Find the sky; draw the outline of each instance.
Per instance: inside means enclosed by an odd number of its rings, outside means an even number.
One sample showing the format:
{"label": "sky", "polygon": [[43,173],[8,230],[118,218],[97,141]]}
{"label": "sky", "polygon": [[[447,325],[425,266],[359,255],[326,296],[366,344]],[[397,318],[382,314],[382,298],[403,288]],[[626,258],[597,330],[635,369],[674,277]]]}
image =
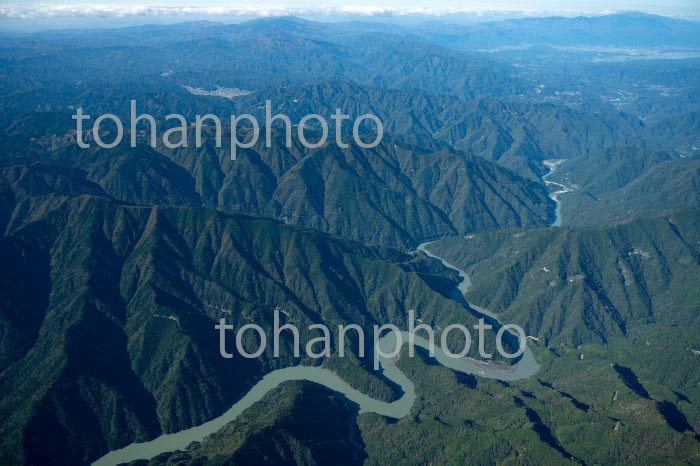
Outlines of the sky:
{"label": "sky", "polygon": [[235,22],[258,17],[293,15],[322,20],[364,19],[393,17],[402,19],[433,17],[448,19],[460,18],[473,21],[506,17],[558,15],[570,16],[580,14],[603,14],[619,11],[637,11],[700,20],[700,0],[667,0],[663,1],[633,0],[526,0],[493,0],[489,1],[463,0],[354,0],[268,0],[261,6],[260,0],[247,2],[240,1],[210,0],[206,2],[196,2],[192,0],[46,0],[42,2],[16,2],[0,0],[0,30],[52,28],[56,27],[107,26],[115,24],[141,24],[149,22],[172,22],[199,19],[216,19],[226,22]]}

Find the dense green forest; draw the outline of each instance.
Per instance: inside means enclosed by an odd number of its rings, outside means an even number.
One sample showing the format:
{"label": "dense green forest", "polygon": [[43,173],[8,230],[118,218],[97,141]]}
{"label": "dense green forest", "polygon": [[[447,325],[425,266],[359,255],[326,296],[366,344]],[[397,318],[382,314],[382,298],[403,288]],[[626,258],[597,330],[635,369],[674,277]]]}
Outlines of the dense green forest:
{"label": "dense green forest", "polygon": [[[405,331],[411,309],[439,336],[450,323],[473,326],[487,308],[502,322],[521,325],[537,368],[534,376],[510,381],[449,369],[422,351],[410,358],[405,347],[393,363],[414,387],[416,397],[407,416],[397,419],[362,410],[341,393],[308,381],[284,382],[219,430],[184,448],[133,461],[130,466],[221,465],[495,465],[700,465],[700,23],[635,13],[584,17],[528,17],[464,23],[427,17],[412,23],[389,17],[365,21],[320,22],[291,17],[268,18],[230,24],[214,21],[17,33],[0,31],[0,466],[87,466],[114,450],[198,426],[221,416],[272,371],[298,365],[321,366],[373,399],[392,403],[408,394],[386,371],[372,369],[373,340],[347,342],[343,359],[335,342],[328,358],[293,357],[293,340],[285,334],[279,358],[269,346],[258,358],[222,358],[215,324],[223,318],[238,328],[252,322],[270,331],[275,308],[309,340],[311,324],[327,324],[337,342],[337,324],[358,324],[370,336],[374,325],[392,324]],[[352,119],[371,112],[384,123],[384,137],[376,147],[325,145],[309,149],[295,133],[287,146],[284,126],[272,127],[270,147],[261,139],[231,160],[231,139],[247,137],[251,128],[229,129],[235,114],[265,119],[265,101],[295,124],[308,114],[332,115],[339,108]],[[129,126],[130,101],[154,117],[157,134],[173,127],[167,115],[218,115],[225,124],[219,148],[213,127],[205,127],[202,144],[169,149],[159,138],[152,147],[147,125]],[[77,147],[78,137],[95,142],[90,125],[78,136],[74,116],[77,107],[93,117],[112,112],[125,122],[123,142],[113,149]],[[468,355],[481,368],[515,369],[520,360],[483,364],[474,345]],[[491,317],[485,344],[493,346],[500,325]],[[359,137],[373,139],[377,128],[361,124]],[[115,137],[115,126],[103,125],[101,137]],[[347,143],[353,135],[350,125],[338,130]],[[196,129],[188,124],[187,140],[196,141]],[[312,125],[307,135],[317,137],[323,129]]]}

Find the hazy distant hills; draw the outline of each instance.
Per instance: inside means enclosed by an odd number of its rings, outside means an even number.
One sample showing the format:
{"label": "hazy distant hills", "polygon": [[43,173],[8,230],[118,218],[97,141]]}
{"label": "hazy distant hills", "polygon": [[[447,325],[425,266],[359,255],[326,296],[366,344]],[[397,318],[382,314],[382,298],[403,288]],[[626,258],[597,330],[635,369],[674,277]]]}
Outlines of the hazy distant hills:
{"label": "hazy distant hills", "polygon": [[626,12],[597,16],[559,17],[534,17],[486,22],[467,28],[441,23],[437,23],[425,28],[436,36],[444,38],[445,42],[467,48],[510,46],[524,44],[539,44],[549,46],[565,45],[626,46],[641,46],[690,45],[697,46],[700,35],[700,26],[697,22],[636,12]]}
{"label": "hazy distant hills", "polygon": [[648,130],[637,118],[617,112],[592,114],[550,104],[510,102],[488,99],[461,100],[455,97],[407,90],[397,91],[336,81],[307,86],[290,86],[243,97],[235,102],[240,110],[252,108],[252,114],[260,115],[261,111],[252,104],[264,97],[276,104],[275,110],[299,117],[311,111],[322,109],[326,115],[341,107],[353,116],[369,112],[376,114],[386,122],[385,130],[401,140],[424,147],[428,144],[446,145],[462,149],[496,162],[526,177],[538,179],[541,174],[541,160],[585,155],[588,151],[605,148],[644,137]]}
{"label": "hazy distant hills", "polygon": [[[238,25],[204,24],[126,28],[116,37],[99,31],[55,32],[6,43],[2,50],[13,58],[3,66],[3,72],[19,79],[23,73],[53,81],[137,81],[141,78],[159,77],[164,72],[182,76],[194,86],[208,85],[199,81],[213,74],[221,86],[233,85],[246,89],[277,86],[281,84],[316,82],[341,76],[361,84],[392,88],[417,89],[467,98],[482,96],[506,96],[524,92],[526,88],[516,79],[509,78],[507,67],[478,56],[469,56],[423,41],[373,32],[348,34],[331,26],[323,26],[323,34],[315,34],[318,24],[299,20],[300,27],[288,29],[284,18],[276,28],[266,28],[264,23]],[[85,46],[75,48],[76,41]]]}
{"label": "hazy distant hills", "polygon": [[[47,105],[64,110],[51,113],[14,113],[6,116],[5,139],[2,144],[15,155],[25,150],[33,138],[60,137],[76,127],[66,106],[70,101],[83,106],[86,113],[99,114],[113,111],[128,123],[129,100],[136,99],[139,113],[146,112],[163,118],[175,107],[192,121],[196,114],[214,113],[225,119],[232,114],[251,113],[264,122],[264,99],[271,100],[274,113],[284,113],[294,121],[313,111],[329,117],[339,107],[353,118],[368,112],[378,115],[384,122],[385,129],[395,140],[420,147],[434,149],[451,146],[488,159],[531,179],[538,179],[543,172],[541,160],[583,156],[600,150],[642,142],[653,147],[679,149],[688,155],[700,142],[695,135],[698,123],[697,112],[690,112],[666,118],[652,124],[646,124],[634,116],[620,112],[590,113],[555,104],[506,102],[490,99],[461,100],[453,96],[441,96],[418,91],[394,90],[363,86],[345,81],[334,80],[307,86],[286,86],[239,97],[234,102],[215,97],[194,96],[172,83],[154,83],[154,88],[149,90],[146,84],[106,85],[82,94],[75,102],[68,96],[50,95]],[[36,91],[27,91],[18,98],[31,108],[39,102]],[[351,131],[351,125],[345,124],[345,132]]]}
{"label": "hazy distant hills", "polygon": [[[700,70],[695,60],[638,60],[624,65],[571,58],[566,50],[557,50],[554,57],[525,59],[519,62],[488,52],[458,52],[443,46],[440,38],[411,34],[397,26],[381,34],[375,26],[358,23],[324,24],[292,18],[279,18],[234,25],[200,22],[168,26],[143,26],[113,30],[50,32],[7,40],[2,49],[7,59],[0,63],[0,90],[6,110],[1,116],[10,128],[29,111],[72,111],[80,105],[88,112],[127,114],[129,100],[137,99],[140,110],[164,117],[174,108],[188,117],[211,112],[223,116],[250,112],[260,117],[263,100],[272,99],[274,109],[296,118],[309,112],[332,113],[337,107],[353,116],[372,111],[385,121],[388,132],[406,143],[433,149],[449,146],[495,161],[525,177],[537,180],[543,171],[541,159],[569,158],[644,140],[653,144],[663,140],[662,149],[692,149],[700,100],[696,85]],[[567,42],[547,36],[558,29],[569,32],[578,24],[570,40],[584,40],[589,29],[606,44],[618,44],[618,40],[603,34],[618,23],[629,25],[615,30],[624,38],[647,37],[636,29],[650,28],[698,42],[688,31],[697,24],[664,18],[622,14],[593,18],[550,18],[515,20],[465,28],[462,33],[480,35],[478,27],[522,33],[529,27],[544,34],[542,40],[554,45]],[[219,86],[243,89],[252,93],[230,99],[190,94],[183,86],[208,89]],[[443,41],[454,45],[456,38],[447,33]]]}

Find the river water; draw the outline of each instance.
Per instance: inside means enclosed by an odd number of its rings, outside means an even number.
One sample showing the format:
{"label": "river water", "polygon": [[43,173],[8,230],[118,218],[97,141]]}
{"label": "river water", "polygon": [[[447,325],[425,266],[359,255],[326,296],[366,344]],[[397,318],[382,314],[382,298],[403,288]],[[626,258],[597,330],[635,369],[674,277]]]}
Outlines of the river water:
{"label": "river water", "polygon": [[[336,374],[321,367],[297,366],[276,370],[267,374],[227,411],[220,416],[203,424],[175,433],[162,435],[148,442],[133,443],[121,449],[112,451],[96,461],[92,466],[111,466],[140,459],[149,459],[161,453],[185,449],[191,442],[200,441],[205,437],[218,431],[283,382],[304,380],[317,383],[344,395],[347,399],[357,404],[361,413],[371,412],[398,419],[408,416],[416,398],[415,389],[410,379],[397,367],[394,359],[378,357],[384,376],[401,387],[403,394],[399,399],[390,403],[371,398],[350,386]],[[434,358],[442,365],[456,371],[481,377],[506,381],[511,381],[530,377],[540,369],[528,346],[515,364],[508,366],[487,363],[468,358],[454,358],[447,355],[436,344]],[[452,298],[463,305],[466,311],[483,318],[496,328],[501,325],[496,315],[483,308],[468,303],[463,295],[472,284],[466,273],[427,250],[428,243],[423,243],[416,249],[442,262],[445,266],[458,272],[462,280],[452,293]],[[377,342],[383,353],[388,355],[396,345],[397,334],[390,332]],[[428,350],[428,341],[414,334],[416,345]],[[408,342],[408,332],[401,332],[402,343]]]}
{"label": "river water", "polygon": [[557,182],[547,180],[566,159],[551,159],[549,160],[544,160],[543,163],[549,170],[542,178],[547,187],[556,186],[560,188],[549,193],[549,197],[556,203],[555,220],[551,226],[561,226],[561,201],[559,200],[559,196],[566,193],[573,192],[572,188]]}

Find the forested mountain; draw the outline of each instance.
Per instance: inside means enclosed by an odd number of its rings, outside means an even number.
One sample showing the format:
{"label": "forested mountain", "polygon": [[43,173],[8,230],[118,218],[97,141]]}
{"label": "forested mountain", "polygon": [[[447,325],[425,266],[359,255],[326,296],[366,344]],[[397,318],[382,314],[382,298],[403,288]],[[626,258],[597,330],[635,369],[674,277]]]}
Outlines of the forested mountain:
{"label": "forested mountain", "polygon": [[[177,76],[179,82],[197,87],[219,85],[258,91],[261,84],[266,87],[314,82],[340,77],[362,84],[395,89],[415,89],[467,98],[482,96],[509,96],[524,92],[526,87],[518,80],[509,78],[507,67],[475,55],[468,56],[427,42],[391,35],[357,31],[347,32],[332,26],[295,19],[274,20],[240,25],[225,25],[218,23],[192,23],[170,26],[149,26],[122,29],[118,35],[98,31],[53,32],[31,39],[8,40],[2,49],[13,61],[4,64],[3,73],[13,80],[4,84],[4,89],[13,93],[39,84],[25,78],[27,72],[46,83],[61,84],[69,91],[77,93],[91,81],[114,82],[136,82],[159,77],[164,73]],[[215,77],[216,83],[201,82]],[[90,63],[88,68],[77,64]],[[75,47],[76,41],[84,46]]]}
{"label": "forested mountain", "polygon": [[[398,420],[360,409],[342,394],[306,380],[283,382],[215,433],[176,451],[141,456],[132,466],[288,464],[293,465],[358,464],[677,465],[700,464],[700,321],[700,86],[699,23],[635,12],[594,17],[518,18],[467,25],[457,18],[320,22],[290,17],[266,18],[235,24],[212,21],[0,35],[0,466],[86,465],[117,449],[205,424],[240,403],[268,373],[295,365],[320,366],[378,402],[411,401]],[[449,369],[422,351],[392,359],[407,384],[372,366],[374,325],[393,324],[406,331],[409,309],[440,336],[450,323],[472,326],[482,316],[496,326],[485,333],[487,344],[493,344],[500,322],[521,325],[527,335],[529,375],[512,381],[521,361],[473,361],[473,372]],[[326,324],[332,332],[330,358],[293,357],[290,335],[283,336],[279,358],[270,345],[258,358],[222,358],[215,324],[223,317],[236,328],[255,322],[271,335],[275,308],[301,331],[302,342],[316,336],[307,325]],[[338,147],[331,117],[338,108],[353,120],[368,112],[382,120],[384,135],[377,147],[361,148],[348,121],[339,133],[349,147]],[[263,127],[258,142],[231,158],[232,119],[245,113],[255,116]],[[110,150],[96,146],[91,122],[108,112],[124,121],[124,141]],[[327,144],[307,148],[296,132],[301,118],[316,113],[329,120]],[[161,138],[174,112],[186,118],[188,147],[168,148]],[[355,323],[366,331],[365,343],[347,342],[348,357],[338,358],[337,325]],[[265,145],[265,102],[293,123],[290,148],[279,123]],[[147,125],[137,126],[131,148],[130,101],[155,118],[156,145],[151,148]],[[216,114],[224,124],[219,148],[213,125],[205,126],[202,146],[196,147],[195,115]],[[77,147],[76,109],[92,116],[80,136],[93,146]],[[362,123],[357,138],[372,141],[378,128]],[[111,141],[116,128],[105,122],[100,135]],[[242,141],[253,133],[243,124],[234,135]],[[304,133],[314,142],[322,129],[316,124]],[[242,344],[253,350],[259,342],[249,332]],[[475,341],[467,356],[482,360]]]}
{"label": "forested mountain", "polygon": [[[333,391],[307,382],[290,382],[269,395],[245,414],[241,419],[232,423],[200,444],[195,444],[192,451],[163,454],[149,461],[134,461],[132,466],[151,466],[177,463],[209,465],[263,465],[272,463],[280,465],[322,465],[326,464],[351,465],[361,464],[367,458],[356,421],[357,416],[356,407]],[[319,411],[324,413],[324,423],[318,416]]]}
{"label": "forested mountain", "polygon": [[[564,195],[565,205],[561,211],[564,225],[602,225],[627,221],[635,218],[659,215],[698,206],[700,202],[700,159],[684,157],[677,152],[657,151],[631,146],[604,151],[582,158],[571,159],[563,162],[550,179],[571,187],[572,192]],[[607,167],[601,174],[600,166]]]}
{"label": "forested mountain", "polygon": [[[211,112],[225,117],[245,113],[264,116],[264,100],[271,100],[275,112],[283,112],[297,121],[308,112],[329,115],[339,108],[353,117],[372,111],[385,122],[387,131],[408,144],[434,149],[447,145],[495,161],[525,177],[537,179],[542,173],[541,159],[573,157],[644,140],[653,145],[662,136],[665,145],[687,151],[698,144],[693,115],[699,108],[697,60],[675,60],[672,68],[667,67],[669,60],[619,65],[574,59],[542,64],[536,55],[531,61],[512,63],[490,53],[456,52],[399,29],[388,35],[360,23],[333,25],[282,17],[237,25],[197,22],[174,26],[143,26],[118,30],[55,32],[7,41],[3,50],[9,60],[0,63],[5,127],[11,127],[30,110],[71,112],[81,106],[88,113],[114,113],[127,117],[130,99],[137,100],[139,111],[163,117],[174,109],[188,117]],[[243,92],[232,98],[192,95],[185,86],[196,89],[237,88]],[[678,31],[695,23],[682,23],[671,30]],[[684,131],[672,131],[681,124]]]}
{"label": "forested mountain", "polygon": [[576,345],[590,341],[606,342],[611,337],[632,334],[636,326],[654,323],[661,325],[697,325],[699,301],[697,291],[700,287],[700,238],[698,234],[699,211],[695,209],[656,219],[638,219],[622,225],[604,229],[545,229],[526,231],[501,231],[448,239],[431,245],[431,250],[450,257],[468,272],[480,273],[478,279],[468,295],[474,302],[486,306],[510,320],[521,322],[530,334],[537,336],[546,345]]}
{"label": "forested mountain", "polygon": [[[254,147],[240,151],[237,162],[231,161],[229,143],[217,149],[212,136],[202,148],[168,149],[164,147],[132,149],[125,144],[121,148],[81,150],[71,142],[75,136],[69,132],[62,136],[46,140],[48,148],[34,142],[29,145],[37,152],[28,155],[25,149],[10,149],[7,153],[17,153],[16,160],[26,163],[38,162],[44,171],[50,171],[52,166],[69,166],[81,171],[85,179],[97,184],[110,197],[132,203],[149,204],[198,204],[224,211],[272,217],[287,223],[309,227],[373,244],[410,248],[427,239],[470,231],[517,226],[542,226],[551,222],[552,203],[542,186],[478,157],[447,148],[433,151],[387,141],[372,149],[364,149],[354,144],[344,150],[331,143],[317,149],[306,149],[295,137],[290,148],[285,147],[284,135],[276,132],[270,148],[261,139]],[[24,127],[14,140],[31,130]],[[194,140],[196,135],[192,129],[189,139]]]}
{"label": "forested mountain", "polygon": [[[222,316],[238,327],[248,321],[269,328],[275,306],[283,309],[302,330],[313,322],[325,322],[334,330],[336,324],[358,323],[370,331],[373,324],[389,320],[404,326],[408,308],[420,309],[425,321],[437,323],[468,319],[461,307],[444,296],[456,278],[433,261],[391,250],[371,248],[308,230],[289,227],[270,220],[228,215],[199,207],[132,206],[106,198],[99,187],[69,170],[48,170],[41,166],[7,168],[3,172],[2,274],[3,306],[0,386],[3,394],[0,410],[7,421],[2,425],[4,463],[57,464],[84,463],[136,439],[144,440],[161,431],[175,431],[200,423],[224,410],[269,369],[297,362],[286,349],[280,358],[272,358],[272,347],[261,359],[223,359],[219,354],[219,340],[213,326]],[[369,361],[352,356],[329,363],[351,383],[372,396],[387,399],[394,396],[393,388],[369,369]],[[70,445],[70,459],[63,453],[65,445]],[[371,340],[366,340],[366,353],[371,354]]]}

